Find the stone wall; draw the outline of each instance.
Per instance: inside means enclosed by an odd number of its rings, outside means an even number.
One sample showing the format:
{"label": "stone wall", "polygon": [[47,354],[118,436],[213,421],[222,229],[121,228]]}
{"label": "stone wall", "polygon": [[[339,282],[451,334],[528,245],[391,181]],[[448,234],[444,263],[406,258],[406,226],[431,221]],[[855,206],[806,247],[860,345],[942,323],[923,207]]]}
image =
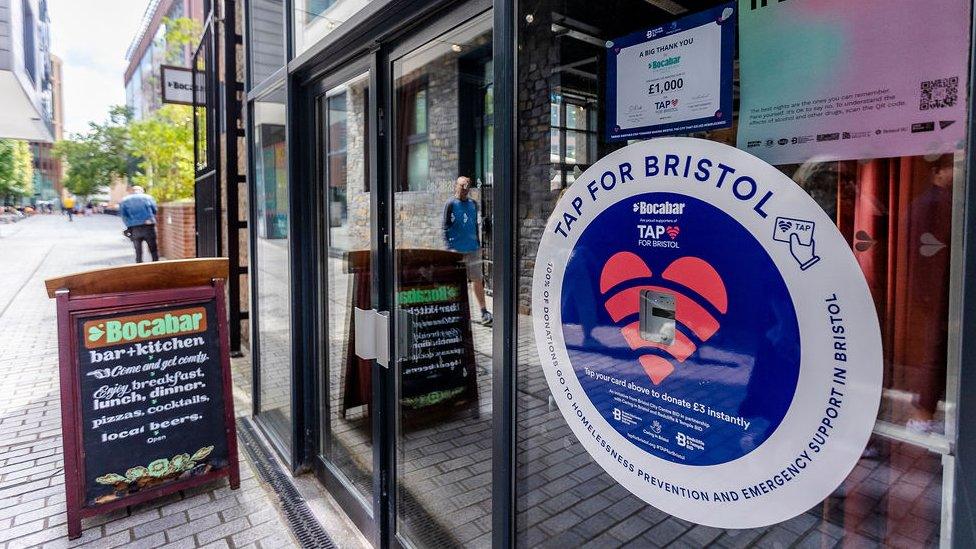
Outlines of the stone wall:
{"label": "stone wall", "polygon": [[547,29],[551,28],[550,12],[539,9],[534,16],[533,28],[528,32],[524,32],[519,53],[517,88],[517,171],[518,175],[517,194],[517,244],[519,276],[518,287],[518,305],[523,314],[528,311],[531,301],[531,284],[537,249],[549,215],[559,197],[559,190],[551,190],[550,119],[551,94],[559,88],[558,75],[552,69],[559,64],[559,54],[555,38]]}
{"label": "stone wall", "polygon": [[160,204],[157,219],[157,239],[160,256],[166,259],[186,259],[195,257],[196,253],[195,242],[195,210],[193,201],[179,201]]}
{"label": "stone wall", "polygon": [[349,85],[347,95],[347,127],[346,188],[348,224],[347,250],[360,250],[369,248],[370,224],[370,195],[366,190],[366,150],[368,146],[366,131],[367,94],[368,78],[362,78]]}
{"label": "stone wall", "polygon": [[394,200],[394,223],[398,248],[443,248],[442,218],[444,205],[452,196],[459,165],[458,118],[459,111],[458,88],[459,80],[457,55],[449,50],[411,74],[402,75],[398,82],[408,82],[416,78],[427,77],[427,92],[429,175],[426,189],[399,191]]}
{"label": "stone wall", "polygon": [[[394,222],[398,248],[443,248],[442,219],[444,205],[453,196],[455,179],[460,175],[474,175],[459,173],[459,83],[458,54],[448,51],[420,68],[397,79],[398,84],[425,77],[427,83],[429,176],[426,188],[396,192],[395,200]],[[367,146],[364,129],[366,79],[350,83],[347,94],[347,183],[348,225],[346,229],[346,250],[364,249],[369,246],[369,194],[365,192],[365,151]],[[475,188],[470,196],[481,203],[480,194]]]}

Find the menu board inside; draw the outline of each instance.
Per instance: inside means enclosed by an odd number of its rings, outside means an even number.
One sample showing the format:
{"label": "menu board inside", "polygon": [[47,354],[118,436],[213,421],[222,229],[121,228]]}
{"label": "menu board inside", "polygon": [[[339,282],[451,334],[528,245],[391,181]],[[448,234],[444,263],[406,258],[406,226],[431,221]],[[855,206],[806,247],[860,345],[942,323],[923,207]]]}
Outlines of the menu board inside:
{"label": "menu board inside", "polygon": [[75,331],[79,374],[84,490],[84,507],[105,504],[151,488],[204,475],[228,466],[228,455],[221,359],[215,301],[211,301],[105,315],[76,317]]}

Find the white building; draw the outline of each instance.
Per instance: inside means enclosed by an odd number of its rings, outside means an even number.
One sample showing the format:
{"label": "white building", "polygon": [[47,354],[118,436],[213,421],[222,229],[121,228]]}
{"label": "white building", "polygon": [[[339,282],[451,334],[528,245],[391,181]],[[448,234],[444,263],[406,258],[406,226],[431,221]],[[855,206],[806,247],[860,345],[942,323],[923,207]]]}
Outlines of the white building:
{"label": "white building", "polygon": [[0,138],[11,138],[50,143],[54,138],[52,117],[53,103],[51,76],[49,21],[46,0],[0,0],[0,102],[4,107],[0,112]]}

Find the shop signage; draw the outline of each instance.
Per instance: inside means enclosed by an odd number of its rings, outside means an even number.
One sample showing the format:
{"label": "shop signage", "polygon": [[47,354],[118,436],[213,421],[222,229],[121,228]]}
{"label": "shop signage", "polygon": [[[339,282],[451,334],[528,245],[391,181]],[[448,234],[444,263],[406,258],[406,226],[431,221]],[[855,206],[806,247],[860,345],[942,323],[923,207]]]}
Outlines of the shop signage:
{"label": "shop signage", "polygon": [[660,138],[633,144],[608,155],[590,167],[562,197],[549,220],[537,254],[532,292],[532,314],[538,351],[546,379],[562,413],[578,440],[610,475],[644,501],[681,519],[720,528],[752,528],[780,522],[806,511],[828,496],[854,467],[868,441],[878,411],[882,378],[881,336],[874,303],[850,247],[822,208],[787,176],[752,155],[720,143],[690,138]]}
{"label": "shop signage", "polygon": [[966,136],[967,90],[969,50],[958,45],[969,43],[969,27],[959,22],[971,20],[969,0],[939,0],[925,4],[879,0],[792,0],[788,2],[762,2],[739,0],[741,100],[738,125],[737,146],[775,165],[811,161],[856,159],[948,153],[961,148]]}
{"label": "shop signage", "polygon": [[[84,273],[49,283],[49,288],[58,299],[61,395],[69,537],[75,538],[81,534],[80,519],[134,504],[228,475],[235,489],[239,482],[222,281],[195,287],[88,294],[59,288],[87,277],[124,278],[134,270],[149,271],[155,264]],[[172,265],[165,266],[169,276],[180,276]]]}
{"label": "shop signage", "polygon": [[188,68],[164,65],[160,67],[162,86],[162,103],[193,105],[194,99],[194,88],[196,92],[197,104],[202,105],[207,104],[202,72],[197,74],[197,83],[194,85],[194,75],[192,70]]}
{"label": "shop signage", "polygon": [[735,4],[729,3],[660,26],[630,34],[607,42],[607,138],[612,141],[716,129],[732,126],[732,90],[735,19]]}

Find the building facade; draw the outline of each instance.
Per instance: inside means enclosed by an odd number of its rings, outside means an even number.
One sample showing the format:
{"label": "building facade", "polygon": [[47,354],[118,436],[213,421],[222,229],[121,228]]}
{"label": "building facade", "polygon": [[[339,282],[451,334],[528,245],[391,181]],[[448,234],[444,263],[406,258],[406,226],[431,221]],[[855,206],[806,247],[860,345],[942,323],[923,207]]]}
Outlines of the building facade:
{"label": "building facade", "polygon": [[[976,322],[972,124],[972,3],[946,0],[924,30],[911,23],[917,4],[814,2],[623,0],[448,1],[254,0],[246,3],[245,22],[252,414],[271,445],[296,475],[313,474],[377,547],[796,546],[973,547],[976,429],[963,420],[974,407]],[[645,224],[618,231],[611,217],[590,248],[566,252],[568,296],[550,305],[544,240],[573,226],[614,182],[645,181],[661,173],[718,189],[741,201],[759,199],[758,188],[780,180],[816,216],[816,241],[794,235],[777,242],[805,272],[820,260],[813,248],[834,238],[858,273],[852,284],[868,306],[847,330],[869,334],[857,342],[831,342],[832,361],[847,360],[847,346],[871,345],[872,392],[878,397],[844,402],[864,440],[833,436],[839,396],[811,426],[810,445],[847,455],[828,482],[802,475],[803,459],[740,491],[719,490],[695,480],[720,466],[737,470],[714,485],[759,477],[766,456],[786,459],[787,448],[810,433],[786,428],[816,388],[797,377],[784,395],[776,381],[794,352],[803,372],[830,371],[830,360],[818,361],[790,343],[789,300],[777,301],[775,284],[749,283],[747,250],[720,230],[726,223],[684,221],[671,196],[633,205],[635,215],[671,215],[656,234]],[[762,168],[764,177],[732,176],[734,165],[673,154],[626,165],[620,160],[656,143],[725,155]],[[640,290],[640,312],[615,313],[616,285],[656,275],[666,280]],[[706,261],[655,264],[696,237],[729,267],[717,270]],[[657,250],[613,258],[630,266],[615,272],[603,254],[631,240],[636,227]],[[812,220],[767,217],[762,201],[752,208],[774,230],[815,230]],[[546,344],[551,307],[560,307],[558,329],[573,371]],[[794,513],[780,512],[806,497],[790,488],[797,477],[821,497]],[[750,498],[779,498],[754,514],[737,511]],[[715,418],[750,432],[712,436]],[[661,481],[662,472],[681,469],[685,484]],[[659,341],[644,323],[669,327]],[[590,404],[608,417],[584,416]],[[474,245],[456,245],[458,229]]]}
{"label": "building facade", "polygon": [[50,53],[49,19],[46,0],[4,0],[0,5],[0,96],[5,106],[0,116],[0,137],[49,142],[53,140],[53,106],[52,73]]}
{"label": "building facade", "polygon": [[[34,193],[36,200],[53,202],[61,199],[63,191],[63,165],[60,158],[53,151],[53,142],[32,141],[31,146],[34,163]],[[64,117],[62,77],[62,60],[57,56],[51,53],[50,57],[51,77],[51,97],[53,138],[55,143],[63,138],[63,123]]]}
{"label": "building facade", "polygon": [[202,26],[204,13],[203,0],[152,0],[147,7],[139,30],[133,39],[126,53],[127,66],[123,76],[126,93],[126,105],[131,111],[134,119],[142,119],[162,106],[162,95],[160,75],[160,65],[167,65],[189,67],[193,53],[191,46],[174,47],[166,43],[165,19],[191,18]]}

